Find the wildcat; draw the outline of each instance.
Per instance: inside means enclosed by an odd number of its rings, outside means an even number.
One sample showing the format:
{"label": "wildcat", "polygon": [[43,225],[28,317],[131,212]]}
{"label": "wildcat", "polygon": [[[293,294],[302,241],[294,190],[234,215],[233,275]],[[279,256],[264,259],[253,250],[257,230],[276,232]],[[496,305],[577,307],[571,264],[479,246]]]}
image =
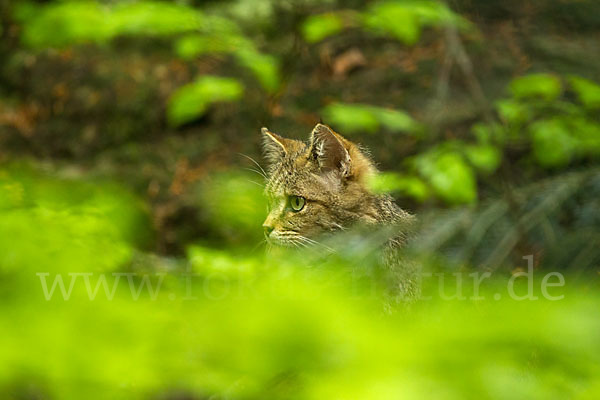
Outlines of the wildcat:
{"label": "wildcat", "polygon": [[413,216],[396,205],[391,196],[374,193],[369,187],[369,181],[378,171],[364,150],[323,124],[317,124],[312,131],[308,143],[283,137],[262,127],[264,154],[269,164],[265,192],[269,202],[269,213],[263,225],[265,235],[269,243],[289,247],[303,247],[318,243],[319,238],[358,225],[375,227],[394,226],[401,228],[388,238],[384,253],[385,263],[392,274],[396,293],[405,296],[414,296],[416,291],[414,267],[400,261],[398,250],[404,242],[407,234],[406,230],[414,220]]}
{"label": "wildcat", "polygon": [[267,182],[265,192],[269,200],[270,211],[263,225],[267,239],[272,243],[285,246],[292,246],[300,244],[307,238],[314,239],[322,234],[344,229],[356,224],[395,224],[412,220],[414,217],[397,206],[389,195],[374,194],[369,188],[368,182],[377,172],[373,164],[365,153],[355,144],[346,139],[324,124],[317,124],[311,133],[309,143],[282,137],[262,127],[265,156],[269,162]]}

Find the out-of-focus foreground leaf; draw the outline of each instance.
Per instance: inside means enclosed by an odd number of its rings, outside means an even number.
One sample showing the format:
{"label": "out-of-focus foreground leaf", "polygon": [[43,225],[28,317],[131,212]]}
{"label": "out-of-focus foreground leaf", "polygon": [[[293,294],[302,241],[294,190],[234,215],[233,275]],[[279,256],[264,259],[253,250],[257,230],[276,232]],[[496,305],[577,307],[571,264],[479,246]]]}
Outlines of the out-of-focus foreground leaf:
{"label": "out-of-focus foreground leaf", "polygon": [[144,240],[148,240],[148,223],[144,211],[144,206],[129,193],[118,187],[108,184],[101,185],[48,177],[32,171],[30,167],[14,166],[0,169],[0,251],[1,255],[0,271],[15,273],[22,271],[26,273],[54,271],[78,272],[83,269],[94,272],[115,270],[130,260],[135,246],[142,245]]}

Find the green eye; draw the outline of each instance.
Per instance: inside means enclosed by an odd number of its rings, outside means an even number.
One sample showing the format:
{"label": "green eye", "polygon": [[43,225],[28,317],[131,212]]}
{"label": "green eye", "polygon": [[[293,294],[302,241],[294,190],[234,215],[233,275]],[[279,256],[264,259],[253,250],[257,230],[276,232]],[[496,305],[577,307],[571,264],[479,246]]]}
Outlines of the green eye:
{"label": "green eye", "polygon": [[299,196],[290,196],[290,205],[293,211],[297,212],[301,211],[304,207],[306,202],[304,198]]}

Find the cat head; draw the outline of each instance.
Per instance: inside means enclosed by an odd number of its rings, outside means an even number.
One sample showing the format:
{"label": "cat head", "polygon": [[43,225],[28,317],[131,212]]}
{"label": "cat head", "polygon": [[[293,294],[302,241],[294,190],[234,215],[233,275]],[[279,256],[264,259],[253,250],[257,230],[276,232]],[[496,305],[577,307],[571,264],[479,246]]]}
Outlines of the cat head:
{"label": "cat head", "polygon": [[307,142],[285,138],[264,128],[262,129],[265,157],[269,162],[267,183],[265,191],[269,204],[269,213],[263,225],[267,239],[272,243],[281,245],[298,247],[309,244],[316,237],[325,233],[343,229],[356,222],[373,223],[377,222],[376,196],[368,189],[367,182],[376,171],[372,163],[359,147],[325,125],[319,123],[312,131]]}

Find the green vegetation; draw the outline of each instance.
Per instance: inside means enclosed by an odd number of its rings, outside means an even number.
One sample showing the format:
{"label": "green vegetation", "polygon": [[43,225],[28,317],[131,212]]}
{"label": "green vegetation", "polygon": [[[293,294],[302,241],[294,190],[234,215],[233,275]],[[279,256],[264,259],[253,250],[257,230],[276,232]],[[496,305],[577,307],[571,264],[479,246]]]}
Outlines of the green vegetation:
{"label": "green vegetation", "polygon": [[452,25],[462,28],[468,27],[468,23],[442,3],[435,1],[388,1],[375,3],[362,12],[354,12],[345,10],[312,16],[305,21],[302,27],[304,38],[310,42],[317,42],[340,32],[345,28],[361,27],[375,34],[392,37],[410,45],[415,44],[420,38],[423,28],[428,27],[442,27],[446,25]]}
{"label": "green vegetation", "polygon": [[[0,399],[430,399],[592,399],[600,397],[599,305],[600,227],[600,60],[600,5],[595,1],[486,2],[309,0],[147,1],[53,1],[0,2],[0,370]],[[402,207],[418,215],[420,221],[402,253],[402,262],[418,264],[423,271],[422,298],[407,305],[397,300],[379,250],[387,232],[350,232],[306,249],[266,249],[261,226],[265,216],[260,127],[303,140],[319,120],[367,148],[382,172],[369,183],[374,191],[391,194]],[[566,281],[557,284],[557,271]]]}
{"label": "green vegetation", "polygon": [[600,88],[597,84],[580,78],[570,78],[571,89],[577,97],[578,103],[559,98],[564,88],[561,81],[557,76],[538,74],[515,79],[510,86],[513,98],[501,100],[497,103],[498,113],[508,127],[504,129],[489,129],[491,140],[508,145],[516,142],[531,141],[534,158],[541,167],[554,167],[567,165],[578,158],[597,158],[600,154],[600,121],[593,109],[594,96]]}
{"label": "green vegetation", "polygon": [[393,132],[401,132],[414,133],[419,130],[419,126],[408,114],[404,112],[365,105],[333,103],[327,106],[323,111],[323,116],[333,124],[335,124],[348,135],[359,132],[362,133],[374,133],[383,128]]}
{"label": "green vegetation", "polygon": [[213,102],[237,100],[243,94],[243,87],[236,80],[229,78],[222,78],[210,76],[203,76],[196,81],[179,88],[171,97],[168,109],[168,119],[174,125],[178,125],[194,120],[206,112],[208,106]]}

